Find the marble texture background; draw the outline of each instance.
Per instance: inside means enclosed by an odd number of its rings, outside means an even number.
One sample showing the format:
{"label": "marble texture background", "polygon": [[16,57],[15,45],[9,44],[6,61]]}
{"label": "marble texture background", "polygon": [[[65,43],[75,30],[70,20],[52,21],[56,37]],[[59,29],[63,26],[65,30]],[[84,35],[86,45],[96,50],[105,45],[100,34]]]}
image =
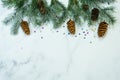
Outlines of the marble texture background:
{"label": "marble texture background", "polygon": [[[116,7],[116,11],[115,15],[117,20],[116,24],[114,26],[110,25],[110,27],[106,37],[102,39],[97,38],[96,33],[92,31],[97,28],[95,27],[99,25],[97,24],[92,28],[88,28],[86,24],[83,24],[83,27],[79,27],[75,36],[71,36],[67,34],[67,30],[66,27],[62,27],[60,29],[54,30],[51,23],[49,24],[45,24],[40,28],[31,28],[31,36],[26,36],[22,31],[20,27],[19,34],[15,36],[10,34],[10,25],[7,26],[2,23],[2,21],[8,14],[12,12],[12,10],[8,10],[2,7],[2,3],[0,1],[0,80],[120,80],[120,27],[120,15],[119,17],[120,11],[120,1],[118,0],[113,5],[117,6]],[[59,0],[62,2],[66,5],[68,0]],[[66,26],[66,24],[63,24],[63,26]]]}

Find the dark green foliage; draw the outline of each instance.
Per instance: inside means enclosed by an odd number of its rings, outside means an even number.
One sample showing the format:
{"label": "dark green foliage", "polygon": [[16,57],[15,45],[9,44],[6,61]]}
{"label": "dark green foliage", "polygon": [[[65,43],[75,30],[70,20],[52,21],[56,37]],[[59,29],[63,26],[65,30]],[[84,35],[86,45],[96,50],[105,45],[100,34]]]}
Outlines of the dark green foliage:
{"label": "dark green foliage", "polygon": [[[22,19],[26,18],[28,19],[28,23],[32,23],[35,26],[40,26],[45,23],[48,22],[52,21],[54,28],[57,28],[61,26],[66,20],[67,19],[72,19],[76,22],[75,23],[81,24],[83,20],[84,21],[87,21],[90,26],[93,22],[91,19],[91,12],[93,8],[95,8],[99,9],[99,13],[98,20],[95,22],[100,22],[105,21],[109,24],[113,24],[115,23],[115,19],[113,15],[112,14],[114,11],[114,7],[104,7],[100,5],[104,5],[102,4],[107,3],[109,4],[115,2],[115,0],[69,0],[69,3],[67,8],[61,3],[57,0],[51,0],[51,4],[49,5],[48,5],[46,0],[42,0],[44,3],[45,10],[45,14],[42,14],[39,9],[38,2],[40,0],[2,0],[4,8],[5,7],[10,8],[14,8],[14,12],[7,17],[5,18],[4,23],[7,24],[12,23],[13,25],[13,27],[11,29],[13,34],[17,34],[18,30],[20,26],[20,21],[21,23]],[[88,5],[88,9],[83,9],[83,5]]]}

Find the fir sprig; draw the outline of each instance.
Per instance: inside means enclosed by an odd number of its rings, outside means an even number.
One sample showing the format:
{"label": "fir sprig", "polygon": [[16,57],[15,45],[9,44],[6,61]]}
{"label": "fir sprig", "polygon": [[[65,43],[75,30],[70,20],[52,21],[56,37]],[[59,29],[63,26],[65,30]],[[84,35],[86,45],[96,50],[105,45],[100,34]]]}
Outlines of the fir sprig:
{"label": "fir sprig", "polygon": [[[12,29],[11,27],[11,31],[13,34],[17,34],[18,32],[19,26],[20,28],[20,23],[22,19],[27,18],[28,22],[28,23],[32,23],[34,26],[38,26],[39,27],[43,24],[47,22],[48,22],[52,21],[54,28],[57,28],[61,26],[65,21],[65,20],[69,18],[70,19],[72,18],[76,23],[81,24],[82,24],[82,20],[87,21],[90,25],[92,24],[91,15],[91,10],[94,8],[98,8],[100,12],[100,14],[97,22],[105,21],[109,23],[109,24],[113,24],[115,23],[115,19],[113,15],[112,14],[114,11],[114,7],[102,7],[101,4],[107,3],[109,4],[115,2],[115,0],[69,0],[68,7],[66,7],[61,3],[57,0],[51,0],[51,4],[49,5],[48,5],[46,0],[41,0],[44,2],[45,12],[46,10],[45,14],[42,14],[39,10],[38,1],[42,1],[40,0],[2,0],[3,6],[9,8],[14,8],[14,12],[7,17],[5,18],[4,22],[5,24],[9,24],[12,23],[13,25]],[[87,10],[83,10],[82,5],[85,4],[89,6],[89,9]]]}

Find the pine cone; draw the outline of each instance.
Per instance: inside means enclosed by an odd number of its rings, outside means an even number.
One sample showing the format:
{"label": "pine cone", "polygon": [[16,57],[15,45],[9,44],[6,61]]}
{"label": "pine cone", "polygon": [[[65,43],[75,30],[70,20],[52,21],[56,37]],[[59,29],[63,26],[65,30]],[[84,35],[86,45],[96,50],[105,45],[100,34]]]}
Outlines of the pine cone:
{"label": "pine cone", "polygon": [[21,25],[22,29],[26,35],[30,35],[30,31],[29,26],[27,21],[23,21],[22,19]]}
{"label": "pine cone", "polygon": [[99,24],[98,31],[98,37],[103,37],[107,31],[108,27],[108,24],[106,22],[102,22]]}
{"label": "pine cone", "polygon": [[98,18],[99,14],[99,10],[97,8],[93,8],[95,9],[92,9],[91,18],[91,20],[96,21]]}
{"label": "pine cone", "polygon": [[71,34],[75,34],[75,22],[74,21],[70,19],[67,23],[68,27],[67,25],[68,30]]}
{"label": "pine cone", "polygon": [[42,0],[38,0],[38,6],[41,13],[41,14],[45,14],[46,10],[45,9],[44,2]]}

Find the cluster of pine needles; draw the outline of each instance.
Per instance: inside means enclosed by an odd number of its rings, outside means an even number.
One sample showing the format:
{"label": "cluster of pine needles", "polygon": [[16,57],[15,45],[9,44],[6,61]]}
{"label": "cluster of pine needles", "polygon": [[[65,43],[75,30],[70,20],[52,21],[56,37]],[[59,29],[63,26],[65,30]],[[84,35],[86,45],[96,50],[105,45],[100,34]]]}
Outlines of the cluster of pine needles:
{"label": "cluster of pine needles", "polygon": [[[3,6],[9,8],[7,9],[14,8],[14,12],[9,15],[5,18],[4,23],[7,24],[12,24],[12,26],[11,30],[12,34],[17,34],[21,23],[26,17],[29,24],[33,24],[35,26],[40,26],[45,23],[47,22],[51,22],[53,23],[53,27],[56,28],[60,27],[67,19],[72,19],[76,23],[81,25],[82,24],[86,21],[88,22],[88,25],[92,25],[93,22],[100,22],[105,21],[109,24],[113,24],[115,23],[115,19],[113,15],[112,14],[114,11],[114,7],[110,5],[116,1],[114,0],[69,0],[67,8],[66,6],[59,1],[57,0],[51,0],[51,4],[49,6],[48,3],[46,0],[1,0],[3,4]],[[94,20],[91,19],[92,9],[94,9],[95,8],[99,10],[99,12],[98,19],[94,21]]]}

